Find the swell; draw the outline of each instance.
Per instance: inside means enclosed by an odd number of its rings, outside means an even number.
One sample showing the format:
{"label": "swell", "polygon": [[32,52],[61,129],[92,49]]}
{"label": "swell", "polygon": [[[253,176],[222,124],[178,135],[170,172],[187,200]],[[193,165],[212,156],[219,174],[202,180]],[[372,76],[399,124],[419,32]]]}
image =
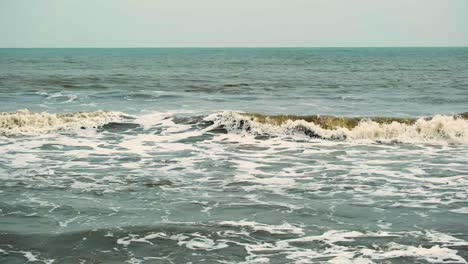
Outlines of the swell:
{"label": "swell", "polygon": [[210,115],[204,119],[213,123],[211,128],[215,130],[223,129],[227,132],[236,133],[248,133],[258,135],[289,136],[300,134],[315,138],[331,140],[367,140],[387,142],[422,143],[455,143],[468,144],[468,112],[453,116],[443,115],[436,115],[432,117],[422,118],[366,117],[368,118],[352,117],[353,118],[314,115],[308,116],[251,114],[231,111],[226,111]]}

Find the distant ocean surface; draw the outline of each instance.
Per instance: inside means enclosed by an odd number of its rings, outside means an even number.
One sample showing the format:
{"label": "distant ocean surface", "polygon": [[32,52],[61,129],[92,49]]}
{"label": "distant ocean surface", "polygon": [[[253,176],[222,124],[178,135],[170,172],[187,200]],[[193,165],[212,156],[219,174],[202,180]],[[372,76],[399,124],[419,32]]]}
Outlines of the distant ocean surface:
{"label": "distant ocean surface", "polygon": [[0,263],[379,263],[468,263],[468,48],[264,48],[188,49],[0,49]]}

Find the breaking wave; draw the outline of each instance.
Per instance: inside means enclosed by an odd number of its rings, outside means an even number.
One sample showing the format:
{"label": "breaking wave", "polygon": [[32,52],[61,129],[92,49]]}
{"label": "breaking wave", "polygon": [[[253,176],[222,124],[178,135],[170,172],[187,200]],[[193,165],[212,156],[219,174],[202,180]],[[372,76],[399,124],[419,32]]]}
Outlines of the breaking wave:
{"label": "breaking wave", "polygon": [[368,118],[347,118],[328,116],[289,116],[285,115],[273,116],[243,113],[232,111],[226,111],[206,116],[205,121],[214,122],[210,128],[214,130],[224,129],[231,133],[247,133],[256,135],[287,136],[298,134],[305,135],[310,137],[331,140],[366,140],[384,142],[419,143],[439,143],[468,144],[468,113],[452,116],[438,115],[428,118],[388,118],[384,117]]}
{"label": "breaking wave", "polygon": [[105,111],[60,113],[34,112],[27,110],[18,110],[14,112],[0,112],[0,135],[19,135],[58,132],[75,132],[90,129],[96,129],[114,132],[133,130],[137,127],[160,126],[173,131],[169,128],[181,124],[187,125],[193,130],[254,135],[259,136],[290,137],[295,135],[327,140],[413,143],[431,143],[468,144],[468,113],[457,115],[437,115],[425,118],[394,118],[390,117],[354,118],[315,115],[309,116],[273,115],[252,114],[233,111],[218,112],[205,116],[178,117],[175,113],[158,113],[153,115],[131,116],[119,112]]}
{"label": "breaking wave", "polygon": [[71,131],[75,130],[100,127],[108,123],[120,120],[123,116],[121,113],[108,111],[82,112],[62,113],[58,114],[42,112],[41,114],[24,109],[13,112],[0,112],[0,134],[5,135],[25,134],[44,133],[56,131]]}

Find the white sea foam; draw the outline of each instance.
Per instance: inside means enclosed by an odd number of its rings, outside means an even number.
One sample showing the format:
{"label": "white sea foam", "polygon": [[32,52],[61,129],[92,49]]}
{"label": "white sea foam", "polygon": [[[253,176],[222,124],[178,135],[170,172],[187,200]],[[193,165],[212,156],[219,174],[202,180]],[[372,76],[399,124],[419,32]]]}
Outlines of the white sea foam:
{"label": "white sea foam", "polygon": [[242,133],[278,135],[303,135],[308,134],[318,138],[338,140],[367,141],[399,142],[408,143],[449,143],[468,144],[468,120],[451,116],[436,115],[430,119],[421,118],[415,121],[414,124],[407,124],[394,121],[390,123],[380,123],[370,120],[363,119],[358,125],[350,129],[345,127],[338,127],[334,129],[325,129],[315,123],[302,120],[288,120],[279,124],[272,122],[260,122],[256,117],[243,114],[239,112],[230,111],[208,115],[204,120],[215,122],[210,128],[223,127],[230,132],[242,134]]}
{"label": "white sea foam", "polygon": [[33,112],[26,109],[13,112],[0,112],[0,134],[7,135],[24,134],[45,133],[55,131],[62,131],[77,130],[83,128],[95,128],[103,125],[107,123],[117,121],[121,119],[123,115],[117,112],[104,111],[86,112],[78,112],[58,114],[44,112],[40,113]]}
{"label": "white sea foam", "polygon": [[270,225],[254,222],[256,221],[239,220],[241,221],[224,221],[220,223],[221,225],[230,226],[236,226],[250,229],[254,231],[262,231],[267,232],[273,234],[302,234],[304,233],[302,228],[294,226],[290,224],[286,223],[284,223],[280,225]]}
{"label": "white sea foam", "polygon": [[56,260],[52,259],[41,258],[38,253],[34,254],[33,252],[27,251],[20,251],[8,249],[7,250],[1,249],[0,250],[0,254],[8,255],[11,254],[18,254],[25,258],[26,259],[26,263],[32,262],[37,263],[51,264],[55,262],[55,261]]}
{"label": "white sea foam", "polygon": [[124,246],[128,246],[132,243],[146,243],[152,245],[156,244],[150,240],[163,239],[176,241],[178,246],[184,246],[192,250],[201,250],[208,251],[220,249],[228,247],[224,240],[220,240],[216,241],[198,233],[193,233],[185,235],[181,234],[169,235],[163,232],[157,232],[159,233],[154,233],[141,237],[137,235],[131,234],[129,236],[117,239],[117,243]]}
{"label": "white sea foam", "polygon": [[[434,231],[426,233],[418,232],[409,233],[373,232],[365,232],[338,230],[330,230],[320,235],[295,238],[277,241],[274,243],[248,244],[244,246],[252,257],[269,256],[273,252],[281,252],[285,254],[287,259],[295,263],[314,263],[323,258],[329,258],[328,263],[370,263],[379,262],[396,258],[402,258],[414,260],[424,260],[430,263],[468,263],[462,257],[458,255],[458,251],[447,247],[464,246],[466,242],[448,235]],[[386,243],[384,247],[364,247],[354,244],[357,239],[368,238],[377,238],[391,240],[395,237],[407,236],[416,237],[424,237],[441,244],[430,247],[415,246],[400,244],[393,242]],[[319,247],[310,248],[298,247],[298,243],[303,245],[314,241],[320,243],[327,244],[325,251]]]}
{"label": "white sea foam", "polygon": [[468,207],[464,207],[462,208],[461,208],[450,210],[451,212],[463,214],[468,214]]}
{"label": "white sea foam", "polygon": [[457,255],[457,250],[441,247],[437,245],[429,248],[402,245],[395,243],[390,243],[389,250],[385,252],[381,252],[373,250],[365,249],[361,250],[362,253],[367,256],[374,260],[379,260],[395,258],[404,257],[408,257],[418,259],[423,259],[431,263],[468,263],[462,257]]}

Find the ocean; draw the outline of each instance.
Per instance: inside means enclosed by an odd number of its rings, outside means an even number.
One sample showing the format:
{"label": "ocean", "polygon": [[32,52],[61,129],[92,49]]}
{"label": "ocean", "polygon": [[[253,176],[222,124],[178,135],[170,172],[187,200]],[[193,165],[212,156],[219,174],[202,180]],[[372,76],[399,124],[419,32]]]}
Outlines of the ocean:
{"label": "ocean", "polygon": [[172,48],[142,49],[0,49],[0,263],[377,263],[468,263],[468,48]]}

